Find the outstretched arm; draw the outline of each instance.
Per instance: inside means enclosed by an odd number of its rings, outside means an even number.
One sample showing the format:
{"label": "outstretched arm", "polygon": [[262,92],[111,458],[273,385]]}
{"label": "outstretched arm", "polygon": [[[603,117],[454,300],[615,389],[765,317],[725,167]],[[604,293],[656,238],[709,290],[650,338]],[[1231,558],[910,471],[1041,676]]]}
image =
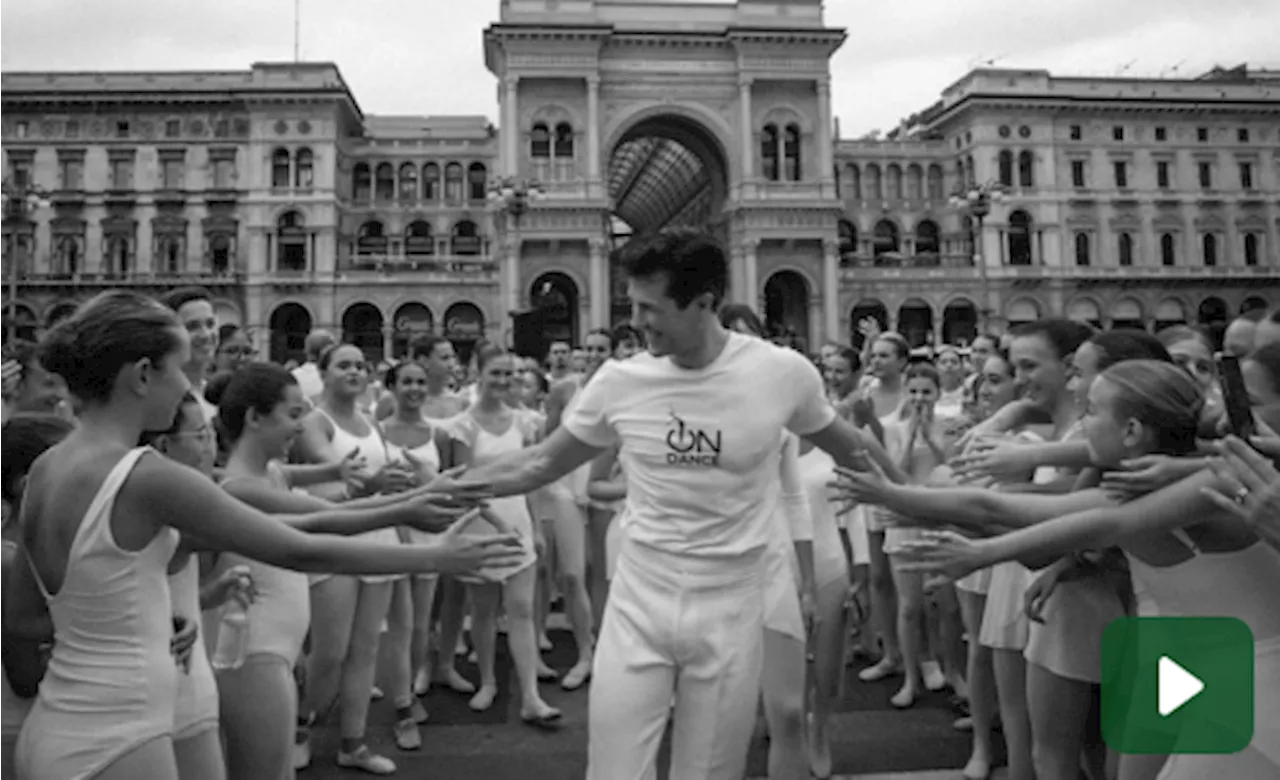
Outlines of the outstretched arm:
{"label": "outstretched arm", "polygon": [[578,439],[561,426],[541,442],[533,446],[476,462],[458,482],[482,485],[490,495],[497,497],[525,494],[557,480],[598,455],[602,450]]}

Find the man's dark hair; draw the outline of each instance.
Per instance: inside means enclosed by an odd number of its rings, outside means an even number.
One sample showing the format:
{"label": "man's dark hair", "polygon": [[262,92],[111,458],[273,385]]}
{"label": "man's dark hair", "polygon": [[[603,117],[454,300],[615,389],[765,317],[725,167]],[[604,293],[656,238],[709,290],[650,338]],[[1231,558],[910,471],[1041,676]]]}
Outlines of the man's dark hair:
{"label": "man's dark hair", "polygon": [[188,303],[195,301],[205,301],[212,302],[212,295],[207,288],[196,286],[185,286],[174,289],[160,297],[159,301],[168,308],[175,312]]}
{"label": "man's dark hair", "polygon": [[686,308],[700,295],[711,294],[711,307],[718,308],[725,294],[728,281],[728,263],[725,251],[719,241],[704,232],[688,228],[671,228],[652,234],[634,238],[615,252],[615,259],[628,278],[649,279],[664,274],[667,284],[666,294],[681,308]]}
{"label": "man's dark hair", "polygon": [[409,349],[409,360],[416,360],[424,356],[429,357],[433,357],[436,348],[439,344],[448,341],[444,337],[433,334],[423,334],[415,337],[411,342]]}

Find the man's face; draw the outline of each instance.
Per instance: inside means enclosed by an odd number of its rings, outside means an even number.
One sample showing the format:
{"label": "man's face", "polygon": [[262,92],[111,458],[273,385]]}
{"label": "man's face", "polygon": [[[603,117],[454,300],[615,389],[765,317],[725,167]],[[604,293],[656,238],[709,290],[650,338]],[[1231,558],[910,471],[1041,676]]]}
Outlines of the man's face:
{"label": "man's face", "polygon": [[209,363],[215,355],[217,344],[218,323],[211,302],[204,300],[189,301],[178,308],[177,315],[190,338],[192,363]]}
{"label": "man's face", "polygon": [[700,315],[709,305],[709,300],[700,301],[696,299],[683,309],[668,295],[668,281],[665,274],[660,273],[648,278],[630,278],[627,284],[628,296],[632,304],[632,325],[644,335],[650,352],[659,358],[680,351],[684,345],[700,335]]}
{"label": "man's face", "polygon": [[548,356],[548,361],[549,365],[552,370],[564,370],[569,366],[571,355],[571,351],[569,345],[564,342],[556,342],[551,345]]}

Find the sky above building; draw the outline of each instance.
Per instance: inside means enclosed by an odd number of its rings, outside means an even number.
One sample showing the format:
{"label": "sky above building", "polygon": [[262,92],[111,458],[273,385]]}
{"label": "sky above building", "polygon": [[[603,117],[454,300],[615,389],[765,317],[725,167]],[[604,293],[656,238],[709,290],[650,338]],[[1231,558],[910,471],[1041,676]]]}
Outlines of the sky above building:
{"label": "sky above building", "polygon": [[[910,0],[826,0],[827,25],[848,29],[848,40],[832,60],[833,108],[845,139],[892,129],[902,118],[931,104],[945,87],[973,68],[985,65],[1048,69],[1056,75],[1196,76],[1214,65],[1280,68],[1280,0]],[[294,57],[294,0],[221,0],[217,2],[133,0],[87,3],[77,0],[5,3],[0,24],[0,66],[5,70],[244,70],[254,61],[289,61]],[[497,121],[496,84],[483,62],[482,30],[499,17],[497,0],[379,0],[361,6],[342,0],[301,0],[301,59],[337,63],[366,114],[483,114]]]}

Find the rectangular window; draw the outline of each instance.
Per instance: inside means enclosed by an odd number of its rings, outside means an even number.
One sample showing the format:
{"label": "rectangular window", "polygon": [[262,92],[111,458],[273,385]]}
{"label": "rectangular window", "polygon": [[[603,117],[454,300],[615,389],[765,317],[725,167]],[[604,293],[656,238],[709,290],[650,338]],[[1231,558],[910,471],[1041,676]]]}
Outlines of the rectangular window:
{"label": "rectangular window", "polygon": [[223,119],[216,122],[214,126],[214,136],[218,138],[224,138],[230,136],[230,124],[228,120]]}
{"label": "rectangular window", "polygon": [[134,170],[134,163],[132,158],[120,158],[110,159],[110,185],[113,190],[129,190],[133,188]]}
{"label": "rectangular window", "polygon": [[162,169],[162,188],[166,190],[176,190],[181,189],[183,176],[183,159],[171,157],[162,159],[161,163]]}
{"label": "rectangular window", "polygon": [[1167,129],[1164,127],[1155,127],[1155,140],[1162,142],[1167,140]]}
{"label": "rectangular window", "polygon": [[1157,186],[1162,189],[1167,189],[1171,187],[1170,167],[1170,163],[1166,161],[1157,161]]}
{"label": "rectangular window", "polygon": [[84,162],[83,157],[75,156],[76,157],[66,156],[59,160],[60,185],[61,189],[75,191],[82,190],[84,186]]}
{"label": "rectangular window", "polygon": [[31,167],[31,163],[29,159],[17,160],[10,159],[11,175],[14,187],[18,191],[26,190],[32,184]]}
{"label": "rectangular window", "polygon": [[80,125],[78,121],[73,120],[66,122],[65,131],[66,138],[78,138],[80,133]]}
{"label": "rectangular window", "polygon": [[24,139],[28,137],[29,133],[29,123],[25,121],[20,121],[15,123],[14,128],[16,137],[20,139]]}
{"label": "rectangular window", "polygon": [[1200,142],[1208,142],[1209,138],[1209,133],[1208,128],[1204,127],[1198,127],[1196,131],[1197,135],[1197,140]]}
{"label": "rectangular window", "polygon": [[1237,132],[1237,136],[1238,142],[1243,143],[1248,143],[1250,138],[1249,132],[1249,128],[1238,128]]}
{"label": "rectangular window", "polygon": [[1082,188],[1086,186],[1085,167],[1084,161],[1080,160],[1073,160],[1071,163],[1072,179],[1073,187]]}
{"label": "rectangular window", "polygon": [[180,136],[181,132],[181,125],[180,120],[172,119],[165,122],[165,136],[168,138],[176,138]]}
{"label": "rectangular window", "polygon": [[214,187],[220,189],[228,189],[233,188],[235,176],[235,161],[232,159],[219,159],[214,162]]}
{"label": "rectangular window", "polygon": [[1198,166],[1200,186],[1204,189],[1209,189],[1213,187],[1212,174],[1212,165],[1208,162],[1200,162]]}
{"label": "rectangular window", "polygon": [[119,139],[124,139],[129,137],[130,131],[130,122],[122,120],[116,122],[115,131],[115,137]]}
{"label": "rectangular window", "polygon": [[1071,125],[1069,129],[1070,135],[1070,140],[1081,140],[1082,136],[1082,127],[1079,125]]}
{"label": "rectangular window", "polygon": [[1113,126],[1112,130],[1113,140],[1118,141],[1124,141],[1124,126]]}
{"label": "rectangular window", "polygon": [[1248,162],[1241,162],[1239,165],[1239,171],[1241,188],[1245,190],[1253,190],[1252,165]]}
{"label": "rectangular window", "polygon": [[1117,161],[1113,163],[1116,188],[1121,189],[1128,189],[1127,172],[1127,164],[1122,161]]}

